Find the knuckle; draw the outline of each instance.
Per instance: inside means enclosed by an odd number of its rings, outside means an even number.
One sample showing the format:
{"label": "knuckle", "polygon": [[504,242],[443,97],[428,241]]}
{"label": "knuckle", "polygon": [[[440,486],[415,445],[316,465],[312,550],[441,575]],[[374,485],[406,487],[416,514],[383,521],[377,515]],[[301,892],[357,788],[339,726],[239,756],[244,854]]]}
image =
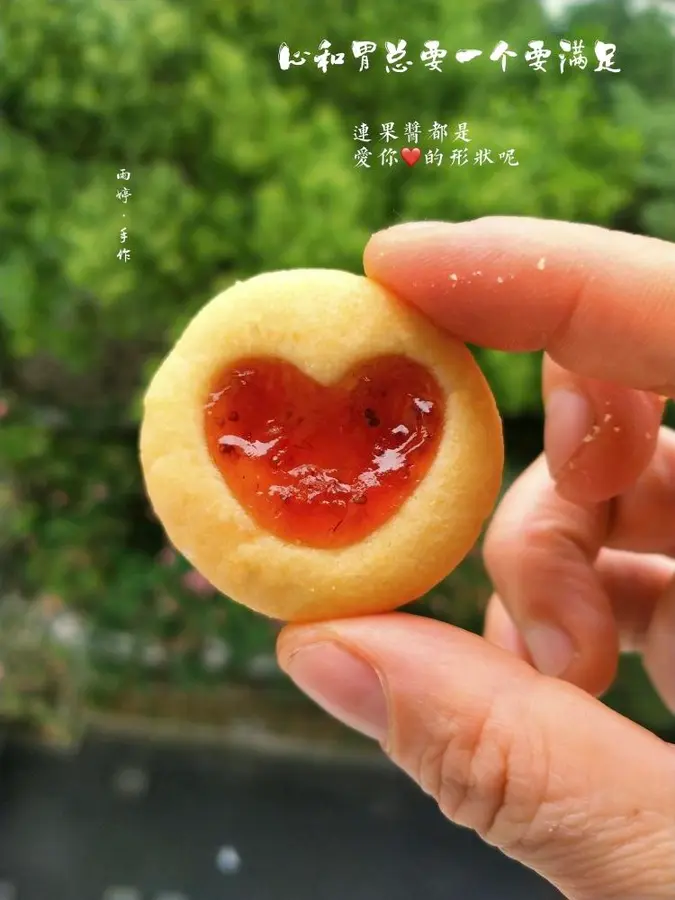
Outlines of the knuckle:
{"label": "knuckle", "polygon": [[514,529],[510,520],[503,515],[502,510],[498,510],[488,528],[484,541],[482,550],[485,567],[489,575],[495,584],[499,584],[505,569],[518,554],[520,547],[520,535],[518,529]]}
{"label": "knuckle", "polygon": [[543,733],[534,725],[527,698],[531,691],[521,683],[517,689],[496,696],[489,707],[449,723],[442,733],[425,748],[419,763],[419,782],[425,791],[433,796],[445,816],[456,823],[474,830],[486,841],[506,850],[527,845],[531,848],[541,842],[548,841],[553,830],[550,811],[549,755]]}
{"label": "knuckle", "polygon": [[521,519],[517,526],[489,533],[486,537],[484,548],[484,560],[486,568],[498,591],[509,595],[535,573],[564,568],[570,558],[579,552],[573,537],[559,520],[547,514],[545,509],[540,509]]}
{"label": "knuckle", "polygon": [[546,564],[551,559],[554,550],[565,555],[577,550],[577,529],[574,521],[566,518],[556,504],[556,500],[535,494],[527,503],[519,503],[510,511],[505,505],[498,509],[487,531],[483,546],[483,556],[486,569],[494,581],[517,575],[518,570],[529,570],[534,565]]}
{"label": "knuckle", "polygon": [[570,515],[563,515],[561,509],[551,504],[542,503],[522,520],[519,537],[521,549],[534,555],[542,555],[549,556],[554,548],[558,552],[567,548],[576,552],[579,548],[579,539],[577,523]]}

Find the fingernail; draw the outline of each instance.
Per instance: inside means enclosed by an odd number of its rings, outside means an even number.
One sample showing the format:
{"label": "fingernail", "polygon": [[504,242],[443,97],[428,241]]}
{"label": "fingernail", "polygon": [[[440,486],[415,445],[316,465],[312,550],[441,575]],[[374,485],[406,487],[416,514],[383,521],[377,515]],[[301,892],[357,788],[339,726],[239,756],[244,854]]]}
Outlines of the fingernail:
{"label": "fingernail", "polygon": [[595,420],[595,414],[590,402],[583,394],[567,389],[557,389],[552,392],[547,401],[544,439],[547,462],[552,477],[556,478],[582,446],[585,437],[591,434]]}
{"label": "fingernail", "polygon": [[285,667],[289,676],[299,688],[327,712],[348,726],[380,742],[386,741],[388,727],[388,717],[386,700],[381,680],[373,667],[362,658],[333,643],[321,642],[303,647],[292,654]]}
{"label": "fingernail", "polygon": [[535,666],[542,674],[554,677],[561,676],[569,667],[575,658],[575,648],[569,636],[557,628],[547,625],[537,624],[524,629],[524,639]]}

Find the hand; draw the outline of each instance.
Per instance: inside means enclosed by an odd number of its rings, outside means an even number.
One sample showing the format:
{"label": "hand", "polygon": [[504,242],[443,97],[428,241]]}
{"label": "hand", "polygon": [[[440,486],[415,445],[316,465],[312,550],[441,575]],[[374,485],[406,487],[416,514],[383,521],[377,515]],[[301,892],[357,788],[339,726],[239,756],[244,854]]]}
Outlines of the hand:
{"label": "hand", "polygon": [[365,271],[468,343],[512,351],[544,350],[545,454],[511,487],[491,525],[485,543],[486,564],[496,591],[489,604],[484,639],[439,622],[400,613],[285,628],[277,647],[282,667],[308,695],[345,723],[380,741],[388,755],[434,797],[446,815],[545,876],[573,900],[648,900],[675,896],[675,753],[667,743],[608,709],[591,695],[603,692],[614,678],[620,645],[640,650],[654,684],[675,709],[675,434],[660,427],[665,396],[675,397],[675,247],[662,242],[581,225],[513,218],[489,218],[461,224],[413,223],[375,234],[365,250]]}

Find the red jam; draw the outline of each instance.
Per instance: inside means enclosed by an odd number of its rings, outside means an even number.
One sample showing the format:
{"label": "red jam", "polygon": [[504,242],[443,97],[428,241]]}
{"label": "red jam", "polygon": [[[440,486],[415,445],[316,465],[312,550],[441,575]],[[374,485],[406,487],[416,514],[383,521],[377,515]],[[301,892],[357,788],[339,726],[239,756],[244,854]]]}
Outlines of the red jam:
{"label": "red jam", "polygon": [[443,391],[429,371],[405,357],[389,356],[374,359],[355,368],[341,382],[324,388],[286,361],[268,358],[243,360],[217,377],[205,405],[205,433],[211,458],[238,500],[263,529],[287,541],[317,548],[338,548],[357,543],[393,516],[425,475],[437,452],[444,421]]}

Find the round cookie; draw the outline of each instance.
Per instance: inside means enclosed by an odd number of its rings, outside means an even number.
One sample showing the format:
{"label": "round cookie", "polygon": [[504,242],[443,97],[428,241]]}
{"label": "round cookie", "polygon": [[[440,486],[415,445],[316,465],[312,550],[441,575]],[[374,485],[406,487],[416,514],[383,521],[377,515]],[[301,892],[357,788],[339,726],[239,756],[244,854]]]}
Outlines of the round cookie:
{"label": "round cookie", "polygon": [[387,611],[421,596],[451,571],[472,548],[500,490],[503,465],[502,425],[489,387],[468,349],[372,280],[342,271],[311,269],[267,273],[236,284],[208,303],[192,320],[155,375],[146,394],[140,442],[141,460],[149,498],[172,543],[218,590],[254,610],[285,621],[310,621]]}

